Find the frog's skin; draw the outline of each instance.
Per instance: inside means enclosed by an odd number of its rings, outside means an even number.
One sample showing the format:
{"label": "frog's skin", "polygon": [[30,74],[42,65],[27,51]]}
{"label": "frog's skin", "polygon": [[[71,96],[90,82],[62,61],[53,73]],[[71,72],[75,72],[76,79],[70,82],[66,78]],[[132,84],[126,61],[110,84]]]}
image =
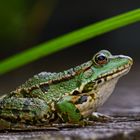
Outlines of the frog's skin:
{"label": "frog's skin", "polygon": [[79,124],[91,116],[106,100],[112,92],[119,78],[123,75],[127,73],[130,69],[133,62],[131,58],[127,56],[121,55],[111,55],[110,51],[103,50],[93,56],[91,60],[83,64],[62,72],[56,73],[52,73],[44,72],[40,73],[29,80],[15,90],[4,96],[0,98],[0,130],[26,130],[43,129],[54,124],[59,124],[63,123],[68,124]]}

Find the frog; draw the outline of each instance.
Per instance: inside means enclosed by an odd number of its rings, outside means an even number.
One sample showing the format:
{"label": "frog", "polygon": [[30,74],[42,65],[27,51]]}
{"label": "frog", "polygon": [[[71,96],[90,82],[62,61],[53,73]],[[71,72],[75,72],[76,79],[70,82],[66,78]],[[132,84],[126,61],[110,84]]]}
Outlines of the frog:
{"label": "frog", "polygon": [[[98,108],[102,106],[112,93],[119,78],[128,73],[133,63],[133,61],[131,57],[123,55],[113,55],[107,50],[102,50],[96,53],[95,53],[92,59],[82,64],[69,69],[62,72],[42,72],[33,76],[32,78],[28,79],[25,83],[21,85],[13,91],[0,97],[0,130],[8,130],[6,131],[15,130],[38,130],[52,128],[56,129],[63,125],[64,126],[76,126],[74,125],[83,126],[88,125],[89,117],[91,122],[93,117],[99,118],[103,116],[95,114]],[[93,118],[93,122],[95,121]]]}

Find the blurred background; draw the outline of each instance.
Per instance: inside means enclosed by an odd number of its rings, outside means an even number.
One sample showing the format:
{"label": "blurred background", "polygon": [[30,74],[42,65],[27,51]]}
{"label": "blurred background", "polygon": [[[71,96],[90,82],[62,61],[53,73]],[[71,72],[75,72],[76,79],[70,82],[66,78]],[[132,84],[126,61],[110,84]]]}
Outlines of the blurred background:
{"label": "blurred background", "polygon": [[[6,58],[21,52],[41,43],[74,30],[85,26],[90,24],[116,15],[131,10],[135,9],[140,7],[140,0],[133,0],[114,1],[110,0],[106,1],[100,0],[73,0],[69,1],[63,0],[14,0],[1,0],[0,5],[0,60],[4,60]],[[114,54],[123,54],[131,56],[134,60],[134,65],[130,73],[119,82],[118,87],[115,91],[107,105],[113,104],[115,106],[114,98],[119,100],[122,98],[122,94],[127,94],[121,87],[129,89],[127,91],[131,92],[126,101],[132,105],[136,104],[135,100],[140,100],[140,97],[134,95],[138,95],[139,90],[140,70],[140,62],[139,64],[140,56],[140,23],[137,23],[127,26],[89,40],[53,54],[29,64],[10,72],[0,76],[0,94],[7,93],[14,89],[21,84],[30,77],[42,71],[49,71],[56,72],[64,70],[75,66],[87,61],[92,58],[93,54],[102,49],[106,49],[110,51]]]}

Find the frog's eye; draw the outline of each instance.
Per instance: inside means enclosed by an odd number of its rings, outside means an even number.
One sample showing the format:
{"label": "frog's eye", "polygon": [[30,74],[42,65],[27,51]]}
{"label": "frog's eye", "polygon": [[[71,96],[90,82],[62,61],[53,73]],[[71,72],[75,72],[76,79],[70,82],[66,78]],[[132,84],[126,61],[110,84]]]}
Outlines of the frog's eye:
{"label": "frog's eye", "polygon": [[108,61],[108,60],[107,56],[103,53],[99,53],[98,55],[97,53],[93,59],[93,61],[94,61],[96,65],[103,65],[107,63]]}

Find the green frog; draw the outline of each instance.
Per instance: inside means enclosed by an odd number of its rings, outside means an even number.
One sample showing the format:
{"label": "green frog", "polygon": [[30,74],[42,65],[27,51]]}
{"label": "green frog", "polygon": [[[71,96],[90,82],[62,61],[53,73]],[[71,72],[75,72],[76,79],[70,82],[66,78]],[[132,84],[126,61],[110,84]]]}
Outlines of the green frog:
{"label": "green frog", "polygon": [[101,50],[93,56],[93,58],[87,62],[75,67],[59,73],[42,72],[38,74],[31,78],[15,90],[6,95],[2,96],[0,99],[0,130],[36,130],[46,129],[52,126],[58,127],[65,123],[66,127],[69,124],[73,126],[77,124],[82,126],[88,124],[89,119],[93,118],[98,116],[94,114],[97,110],[107,99],[113,91],[118,79],[129,71],[132,65],[133,61],[130,57],[122,55],[112,55],[109,51],[105,50]]}

